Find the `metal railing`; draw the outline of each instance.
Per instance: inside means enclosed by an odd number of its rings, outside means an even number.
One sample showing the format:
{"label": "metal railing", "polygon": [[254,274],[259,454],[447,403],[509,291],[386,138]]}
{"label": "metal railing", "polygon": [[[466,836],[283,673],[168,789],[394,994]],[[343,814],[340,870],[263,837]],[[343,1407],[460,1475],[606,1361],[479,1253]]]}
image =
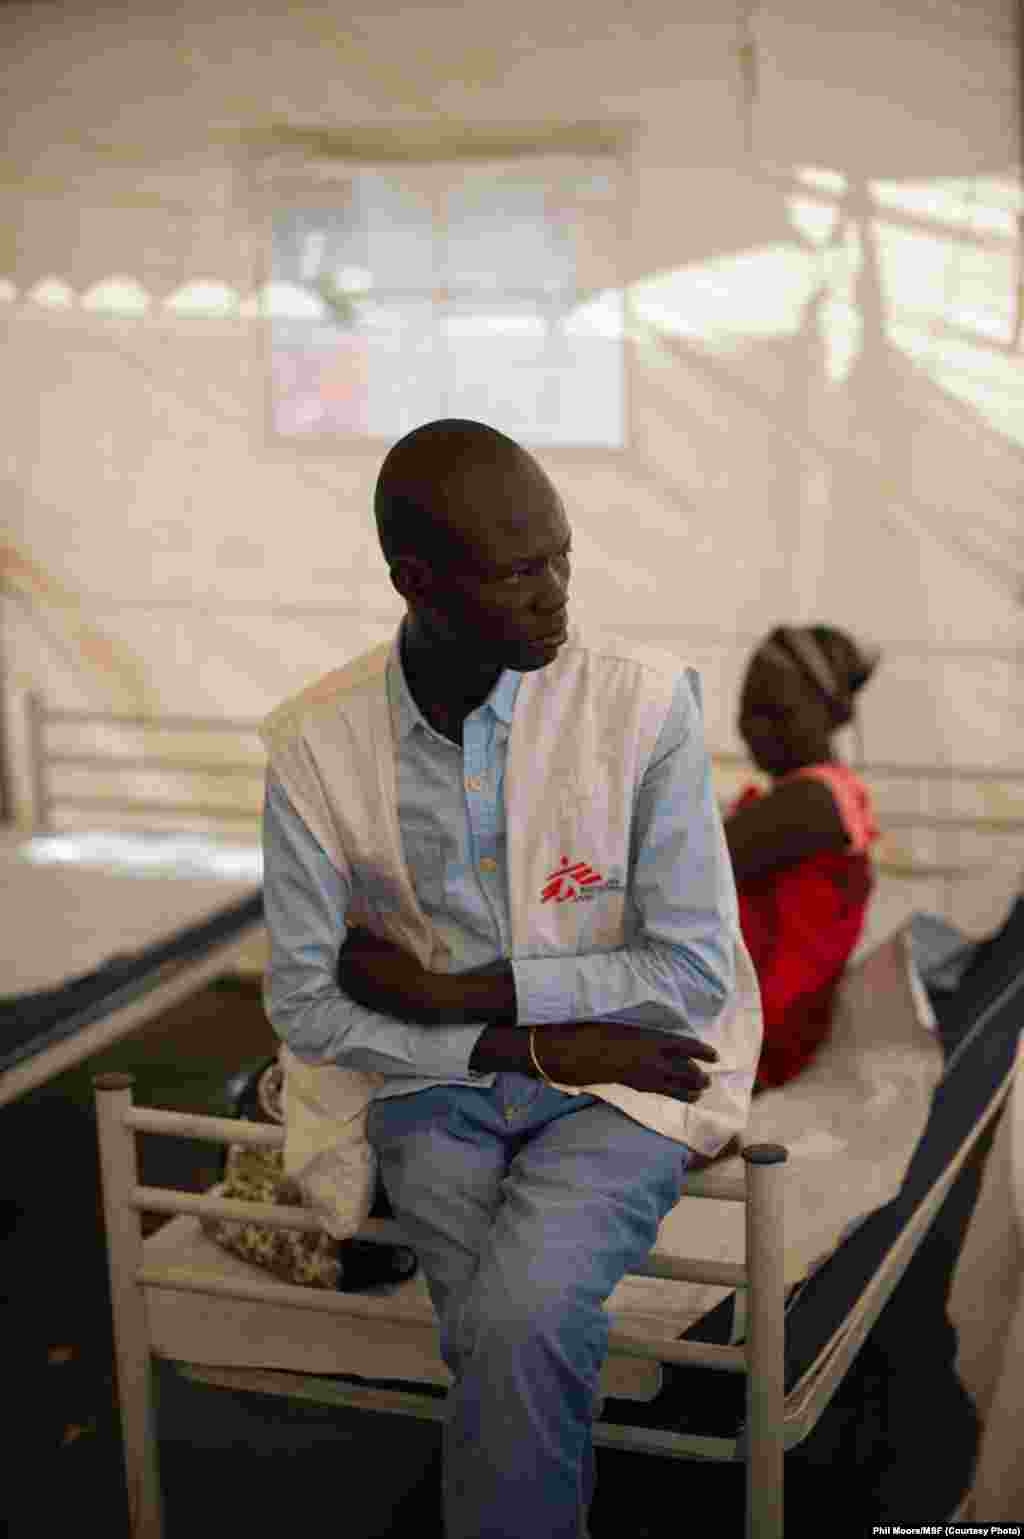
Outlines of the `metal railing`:
{"label": "metal railing", "polygon": [[28,748],[33,827],[44,832],[53,830],[53,811],[58,805],[76,809],[103,808],[124,812],[157,813],[174,817],[255,821],[261,816],[259,804],[248,807],[222,803],[205,804],[197,800],[170,802],[154,797],[55,791],[51,774],[52,767],[75,767],[111,773],[140,771],[220,777],[247,776],[263,778],[265,761],[218,759],[146,752],[141,757],[74,751],[51,751],[47,732],[54,726],[91,727],[119,727],[151,732],[211,733],[256,737],[259,724],[256,720],[175,715],[159,717],[83,711],[50,710],[40,694],[32,691],[25,696],[25,735]]}
{"label": "metal railing", "polygon": [[[257,739],[259,722],[253,719],[175,715],[159,717],[48,708],[40,693],[30,692],[23,699],[33,828],[51,832],[56,810],[175,818],[177,828],[198,820],[234,826],[259,825],[265,758],[257,740],[258,758],[228,758],[144,750],[121,754],[74,748],[51,749],[49,739],[51,728],[123,728],[126,732],[204,734]],[[63,769],[93,770],[108,776],[115,774],[163,773],[230,783],[231,778],[260,780],[260,793],[251,802],[190,797],[171,800],[113,790],[83,791],[55,787],[53,771]],[[954,784],[1019,784],[1024,807],[1024,772],[1001,771],[983,767],[878,762],[863,766],[861,772],[869,783],[879,779],[911,785],[947,785],[951,792]],[[1024,834],[1024,811],[1020,817],[962,813],[952,809],[948,812],[902,810],[884,811],[881,818],[886,835],[921,830],[936,833]],[[896,877],[932,877],[953,880],[971,868],[951,862],[905,860],[883,851],[876,862],[880,873]],[[739,753],[712,752],[713,767],[719,771],[751,771],[749,760]]]}

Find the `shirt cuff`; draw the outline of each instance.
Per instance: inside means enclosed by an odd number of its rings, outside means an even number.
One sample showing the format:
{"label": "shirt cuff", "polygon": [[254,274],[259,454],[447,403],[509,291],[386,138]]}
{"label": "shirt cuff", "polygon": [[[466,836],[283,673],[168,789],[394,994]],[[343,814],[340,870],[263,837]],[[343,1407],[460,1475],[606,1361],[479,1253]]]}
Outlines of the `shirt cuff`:
{"label": "shirt cuff", "polygon": [[579,1014],[575,990],[571,985],[574,970],[566,965],[567,958],[512,960],[517,1006],[517,1024],[522,1025],[559,1024],[576,1019]]}

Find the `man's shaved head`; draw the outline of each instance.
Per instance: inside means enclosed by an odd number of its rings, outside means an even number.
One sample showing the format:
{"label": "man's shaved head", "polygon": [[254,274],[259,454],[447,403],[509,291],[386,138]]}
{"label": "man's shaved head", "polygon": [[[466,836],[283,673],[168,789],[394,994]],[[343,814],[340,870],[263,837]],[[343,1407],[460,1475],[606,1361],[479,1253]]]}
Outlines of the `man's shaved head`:
{"label": "man's shaved head", "polygon": [[535,458],[508,436],[480,421],[444,418],[419,427],[394,445],[384,460],[377,480],[374,508],[382,550],[390,568],[392,583],[407,603],[416,633],[452,658],[468,654],[498,666],[524,670],[546,665],[565,639],[571,529],[559,494]]}
{"label": "man's shaved head", "polygon": [[549,487],[546,475],[531,455],[515,441],[491,426],[468,419],[439,419],[413,430],[392,447],[381,466],[375,490],[374,511],[382,550],[389,565],[403,555],[414,555],[429,561],[462,549],[473,533],[489,521],[516,521],[524,486]]}

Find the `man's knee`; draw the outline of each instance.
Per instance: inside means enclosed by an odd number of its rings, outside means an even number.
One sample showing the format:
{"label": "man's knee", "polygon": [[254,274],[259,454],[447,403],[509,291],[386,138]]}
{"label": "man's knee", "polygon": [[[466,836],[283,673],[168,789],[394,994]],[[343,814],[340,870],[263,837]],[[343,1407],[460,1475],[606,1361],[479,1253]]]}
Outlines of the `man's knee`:
{"label": "man's knee", "polygon": [[584,1287],[565,1285],[525,1271],[514,1277],[496,1278],[485,1273],[462,1299],[456,1318],[449,1321],[450,1335],[462,1355],[484,1349],[491,1353],[519,1358],[537,1346],[559,1351],[589,1339],[597,1350],[607,1345],[607,1320],[599,1299]]}

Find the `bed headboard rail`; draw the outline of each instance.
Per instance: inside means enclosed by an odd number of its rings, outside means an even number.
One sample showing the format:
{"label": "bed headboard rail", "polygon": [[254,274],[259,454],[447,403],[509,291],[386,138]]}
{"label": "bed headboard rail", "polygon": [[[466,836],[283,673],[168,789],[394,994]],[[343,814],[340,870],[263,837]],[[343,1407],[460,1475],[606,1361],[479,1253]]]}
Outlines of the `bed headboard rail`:
{"label": "bed headboard rail", "polygon": [[[19,735],[23,744],[12,777],[15,821],[40,832],[64,825],[229,833],[256,838],[261,811],[265,756],[255,719],[169,715],[159,717],[51,708],[39,692],[24,694]],[[984,846],[1024,850],[1024,773],[983,767],[876,763],[864,766],[862,773],[874,792],[885,837],[876,853],[876,869],[889,878],[954,883],[986,861]],[[711,753],[719,791],[726,801],[752,773],[748,760],[736,753]],[[966,863],[962,854],[976,844],[980,847]]]}
{"label": "bed headboard rail", "polygon": [[33,831],[48,832],[62,826],[123,827],[152,830],[214,829],[252,837],[258,832],[266,760],[255,720],[168,715],[157,717],[91,711],[51,709],[40,694],[31,691],[24,696],[22,806],[14,809],[20,822],[30,822]]}

